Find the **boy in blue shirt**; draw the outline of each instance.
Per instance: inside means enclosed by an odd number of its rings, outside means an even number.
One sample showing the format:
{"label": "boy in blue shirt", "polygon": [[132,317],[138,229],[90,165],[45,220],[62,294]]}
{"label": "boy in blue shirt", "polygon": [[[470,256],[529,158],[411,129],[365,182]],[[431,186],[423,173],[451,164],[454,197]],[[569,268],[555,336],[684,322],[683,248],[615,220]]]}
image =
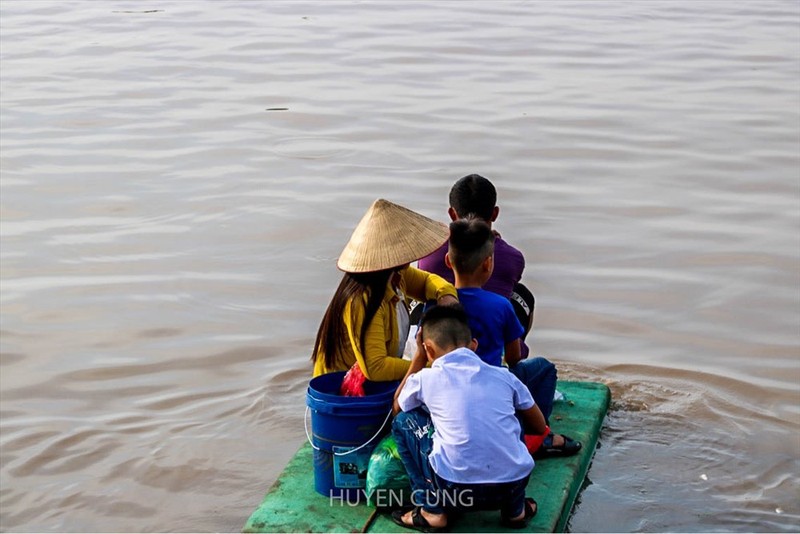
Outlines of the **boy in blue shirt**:
{"label": "boy in blue shirt", "polygon": [[478,343],[476,352],[487,364],[501,366],[504,353],[507,365],[515,366],[521,358],[520,342],[524,329],[516,315],[509,299],[482,288],[492,275],[494,268],[494,252],[495,236],[488,224],[477,218],[454,220],[450,225],[449,247],[445,259],[446,266],[453,271],[459,301],[467,313],[471,333]]}
{"label": "boy in blue shirt", "polygon": [[396,510],[391,516],[398,525],[428,532],[437,532],[448,528],[448,513],[454,510],[485,509],[500,509],[501,521],[507,528],[524,528],[537,510],[536,501],[524,496],[534,462],[520,438],[522,420],[528,431],[542,433],[546,427],[544,418],[524,384],[502,367],[487,365],[473,351],[476,344],[470,332],[466,315],[460,305],[433,307],[423,316],[411,365],[395,396],[392,432],[412,486],[412,499],[416,507],[409,511]]}
{"label": "boy in blue shirt", "polygon": [[[459,300],[467,314],[472,335],[478,340],[476,352],[487,364],[500,366],[504,356],[510,372],[525,384],[547,420],[551,413],[557,378],[556,367],[549,361],[541,356],[522,360],[521,341],[524,330],[509,300],[497,294],[481,288],[493,274],[495,236],[490,226],[479,217],[454,220],[450,225],[450,235],[445,262],[448,268],[452,269]],[[525,440],[532,453],[542,456],[565,456],[577,453],[583,445],[566,436],[549,432],[546,436],[526,436]]]}

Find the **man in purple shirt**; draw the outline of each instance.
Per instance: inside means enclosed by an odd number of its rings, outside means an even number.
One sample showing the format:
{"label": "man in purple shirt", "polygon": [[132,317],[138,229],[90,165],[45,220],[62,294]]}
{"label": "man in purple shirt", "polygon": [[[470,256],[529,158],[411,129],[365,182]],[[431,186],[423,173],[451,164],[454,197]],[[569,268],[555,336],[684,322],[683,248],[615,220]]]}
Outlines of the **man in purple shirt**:
{"label": "man in purple shirt", "polygon": [[[496,204],[496,190],[489,180],[476,174],[472,174],[458,180],[451,189],[449,196],[450,205],[448,213],[452,221],[472,215],[481,218],[491,227],[499,214],[499,208]],[[520,282],[525,265],[524,256],[520,251],[503,240],[495,230],[495,247],[494,272],[483,288],[511,299],[515,285]],[[447,242],[436,251],[418,262],[418,268],[438,275],[453,283],[454,275],[446,265],[444,259],[447,252]]]}
{"label": "man in purple shirt", "polygon": [[[528,356],[529,350],[524,340],[532,325],[535,300],[531,292],[520,282],[525,266],[524,255],[517,249],[503,240],[495,229],[494,270],[490,278],[482,288],[510,299],[519,319],[525,330],[522,338],[521,349],[523,359]],[[497,196],[495,186],[487,179],[475,173],[459,179],[452,187],[449,196],[450,205],[448,213],[452,221],[471,216],[476,216],[483,220],[491,227],[499,214],[499,208],[496,204]],[[418,261],[418,268],[436,274],[454,284],[454,274],[445,264],[445,257],[449,246],[445,243],[437,251]],[[412,313],[412,321],[419,316]]]}

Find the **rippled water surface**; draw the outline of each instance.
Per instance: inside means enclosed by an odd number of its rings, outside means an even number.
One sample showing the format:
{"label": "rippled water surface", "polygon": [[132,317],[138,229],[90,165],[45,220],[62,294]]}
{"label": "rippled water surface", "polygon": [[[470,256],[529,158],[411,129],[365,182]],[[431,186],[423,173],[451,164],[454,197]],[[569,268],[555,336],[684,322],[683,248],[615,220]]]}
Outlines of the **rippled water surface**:
{"label": "rippled water surface", "polygon": [[527,255],[526,281],[538,297],[532,349],[557,361],[561,378],[600,380],[612,388],[613,402],[585,490],[570,523],[572,531],[799,531],[800,525],[800,5],[796,1],[622,2],[72,2],[3,0],[0,4],[2,206],[2,303],[0,528],[5,531],[237,531],[304,438],[302,419],[311,347],[319,320],[339,278],[333,262],[370,201],[382,196],[444,221],[451,182],[466,173],[482,173],[498,185],[501,213],[496,228]]}

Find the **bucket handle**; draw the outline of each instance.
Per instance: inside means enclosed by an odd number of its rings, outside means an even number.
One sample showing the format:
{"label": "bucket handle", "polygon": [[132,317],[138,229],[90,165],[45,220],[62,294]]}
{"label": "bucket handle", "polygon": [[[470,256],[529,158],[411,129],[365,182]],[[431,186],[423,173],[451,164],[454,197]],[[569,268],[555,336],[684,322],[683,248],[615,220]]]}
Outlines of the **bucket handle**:
{"label": "bucket handle", "polygon": [[[365,447],[375,439],[381,432],[391,416],[392,416],[392,410],[390,409],[385,419],[375,434],[363,444],[353,449],[343,452],[333,452],[333,456],[344,456],[357,451]],[[309,406],[306,406],[304,417],[304,427],[308,442],[314,450],[321,450],[312,441],[308,427],[308,420]]]}

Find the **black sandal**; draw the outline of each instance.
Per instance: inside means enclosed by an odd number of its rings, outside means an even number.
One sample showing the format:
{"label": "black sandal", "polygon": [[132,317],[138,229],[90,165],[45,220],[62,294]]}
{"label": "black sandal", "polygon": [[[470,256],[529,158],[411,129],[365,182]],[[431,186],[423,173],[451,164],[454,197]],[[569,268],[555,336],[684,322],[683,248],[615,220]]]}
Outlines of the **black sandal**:
{"label": "black sandal", "polygon": [[582,447],[582,444],[563,434],[564,442],[561,446],[553,446],[554,435],[551,431],[544,440],[542,444],[533,456],[537,459],[553,457],[562,457],[574,455],[580,451]]}
{"label": "black sandal", "polygon": [[513,529],[522,529],[527,527],[530,521],[538,512],[538,504],[535,499],[526,496],[524,507],[524,517],[521,519],[513,520],[505,517],[501,518],[501,523],[503,527]]}
{"label": "black sandal", "polygon": [[408,524],[403,521],[403,517],[409,510],[395,510],[392,514],[392,520],[397,524],[403,527],[417,530],[422,532],[429,533],[446,532],[448,527],[435,527],[431,526],[425,517],[421,514],[421,507],[414,507],[411,516],[412,524]]}

